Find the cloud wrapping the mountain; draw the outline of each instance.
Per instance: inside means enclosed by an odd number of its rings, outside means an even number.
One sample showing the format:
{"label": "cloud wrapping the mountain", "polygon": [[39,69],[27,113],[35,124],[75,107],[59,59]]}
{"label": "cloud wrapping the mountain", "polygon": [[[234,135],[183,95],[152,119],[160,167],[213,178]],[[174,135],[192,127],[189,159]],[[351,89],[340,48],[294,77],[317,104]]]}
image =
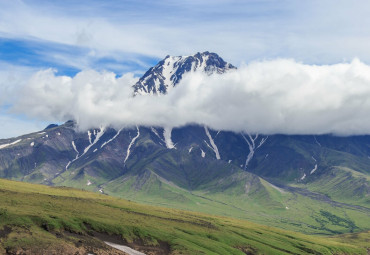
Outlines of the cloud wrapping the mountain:
{"label": "cloud wrapping the mountain", "polygon": [[69,119],[76,119],[80,129],[109,125],[117,128],[137,125],[177,127],[193,123],[207,125],[216,130],[247,131],[253,133],[276,134],[315,134],[332,133],[344,135],[353,134],[370,134],[370,67],[356,59],[349,63],[321,66],[307,65],[286,59],[279,59],[271,61],[254,62],[222,75],[207,75],[199,72],[186,74],[179,84],[166,95],[156,96],[132,96],[133,91],[131,87],[137,80],[131,73],[118,77],[111,72],[82,71],[74,77],[58,76],[51,69],[38,72],[21,88],[16,102],[12,110],[29,116],[51,121],[65,121]]}

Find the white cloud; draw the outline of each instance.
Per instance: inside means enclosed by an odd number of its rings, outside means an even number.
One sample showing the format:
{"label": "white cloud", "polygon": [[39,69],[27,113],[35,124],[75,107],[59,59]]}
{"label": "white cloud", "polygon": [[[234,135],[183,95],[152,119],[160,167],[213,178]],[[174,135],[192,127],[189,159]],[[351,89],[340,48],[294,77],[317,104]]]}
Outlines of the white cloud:
{"label": "white cloud", "polygon": [[13,65],[0,61],[0,105],[7,105],[12,103],[16,99],[13,97],[17,97],[17,93],[20,86],[24,85],[31,76],[35,74],[38,70],[32,67],[18,66]]}
{"label": "white cloud", "polygon": [[13,111],[25,114],[30,117],[53,121],[77,120],[81,129],[107,125],[117,127],[139,125],[176,127],[191,123],[205,124],[217,130],[248,131],[269,134],[275,133],[294,134],[321,134],[325,133],[348,134],[370,134],[370,120],[368,116],[370,109],[370,67],[356,59],[349,63],[319,66],[308,65],[285,59],[279,59],[271,61],[253,62],[227,74],[210,76],[200,73],[192,73],[184,77],[180,84],[167,95],[157,97],[147,96],[132,97],[132,86],[136,80],[131,73],[117,78],[115,74],[110,72],[82,71],[74,77],[56,76],[53,70],[45,70],[37,73],[19,90]]}

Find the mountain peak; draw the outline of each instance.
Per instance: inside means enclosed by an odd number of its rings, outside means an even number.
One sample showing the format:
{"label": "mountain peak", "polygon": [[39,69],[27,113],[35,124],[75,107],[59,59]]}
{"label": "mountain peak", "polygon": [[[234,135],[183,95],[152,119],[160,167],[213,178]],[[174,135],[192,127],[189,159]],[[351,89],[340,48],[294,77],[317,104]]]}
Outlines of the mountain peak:
{"label": "mountain peak", "polygon": [[155,66],[149,69],[139,80],[134,86],[134,94],[165,94],[179,83],[185,73],[192,71],[202,71],[210,75],[216,73],[220,74],[232,69],[236,69],[236,67],[226,62],[215,53],[211,53],[206,51],[201,53],[199,52],[191,56],[172,56],[168,55]]}

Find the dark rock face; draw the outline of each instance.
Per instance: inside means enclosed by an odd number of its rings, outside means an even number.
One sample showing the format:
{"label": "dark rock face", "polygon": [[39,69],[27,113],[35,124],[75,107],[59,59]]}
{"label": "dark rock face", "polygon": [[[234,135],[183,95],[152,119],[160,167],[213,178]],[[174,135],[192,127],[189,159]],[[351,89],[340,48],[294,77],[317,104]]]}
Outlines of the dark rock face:
{"label": "dark rock face", "polygon": [[53,128],[59,126],[56,124],[52,124],[48,125],[45,129],[45,130]]}

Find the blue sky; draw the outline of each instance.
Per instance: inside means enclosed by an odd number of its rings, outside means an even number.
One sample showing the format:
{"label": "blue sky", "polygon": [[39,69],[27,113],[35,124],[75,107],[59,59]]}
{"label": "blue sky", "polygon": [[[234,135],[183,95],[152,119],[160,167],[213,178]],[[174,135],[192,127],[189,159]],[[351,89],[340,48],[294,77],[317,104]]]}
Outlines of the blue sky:
{"label": "blue sky", "polygon": [[27,119],[25,115],[8,111],[11,101],[7,95],[9,91],[17,90],[20,83],[35,72],[42,69],[53,68],[57,70],[59,75],[73,76],[80,71],[88,69],[113,71],[119,76],[130,71],[139,76],[166,55],[188,55],[205,50],[216,52],[226,60],[237,66],[244,62],[280,58],[291,58],[303,63],[320,65],[347,62],[357,57],[366,63],[370,63],[370,52],[368,48],[370,40],[370,30],[369,1],[285,0],[211,0],[200,1],[190,0],[179,1],[113,0],[58,0],[54,1],[40,0],[0,0],[0,86],[0,103],[3,105],[0,112],[0,124],[6,124],[15,128],[1,128],[0,138],[11,136],[38,129],[45,126],[46,120]]}

